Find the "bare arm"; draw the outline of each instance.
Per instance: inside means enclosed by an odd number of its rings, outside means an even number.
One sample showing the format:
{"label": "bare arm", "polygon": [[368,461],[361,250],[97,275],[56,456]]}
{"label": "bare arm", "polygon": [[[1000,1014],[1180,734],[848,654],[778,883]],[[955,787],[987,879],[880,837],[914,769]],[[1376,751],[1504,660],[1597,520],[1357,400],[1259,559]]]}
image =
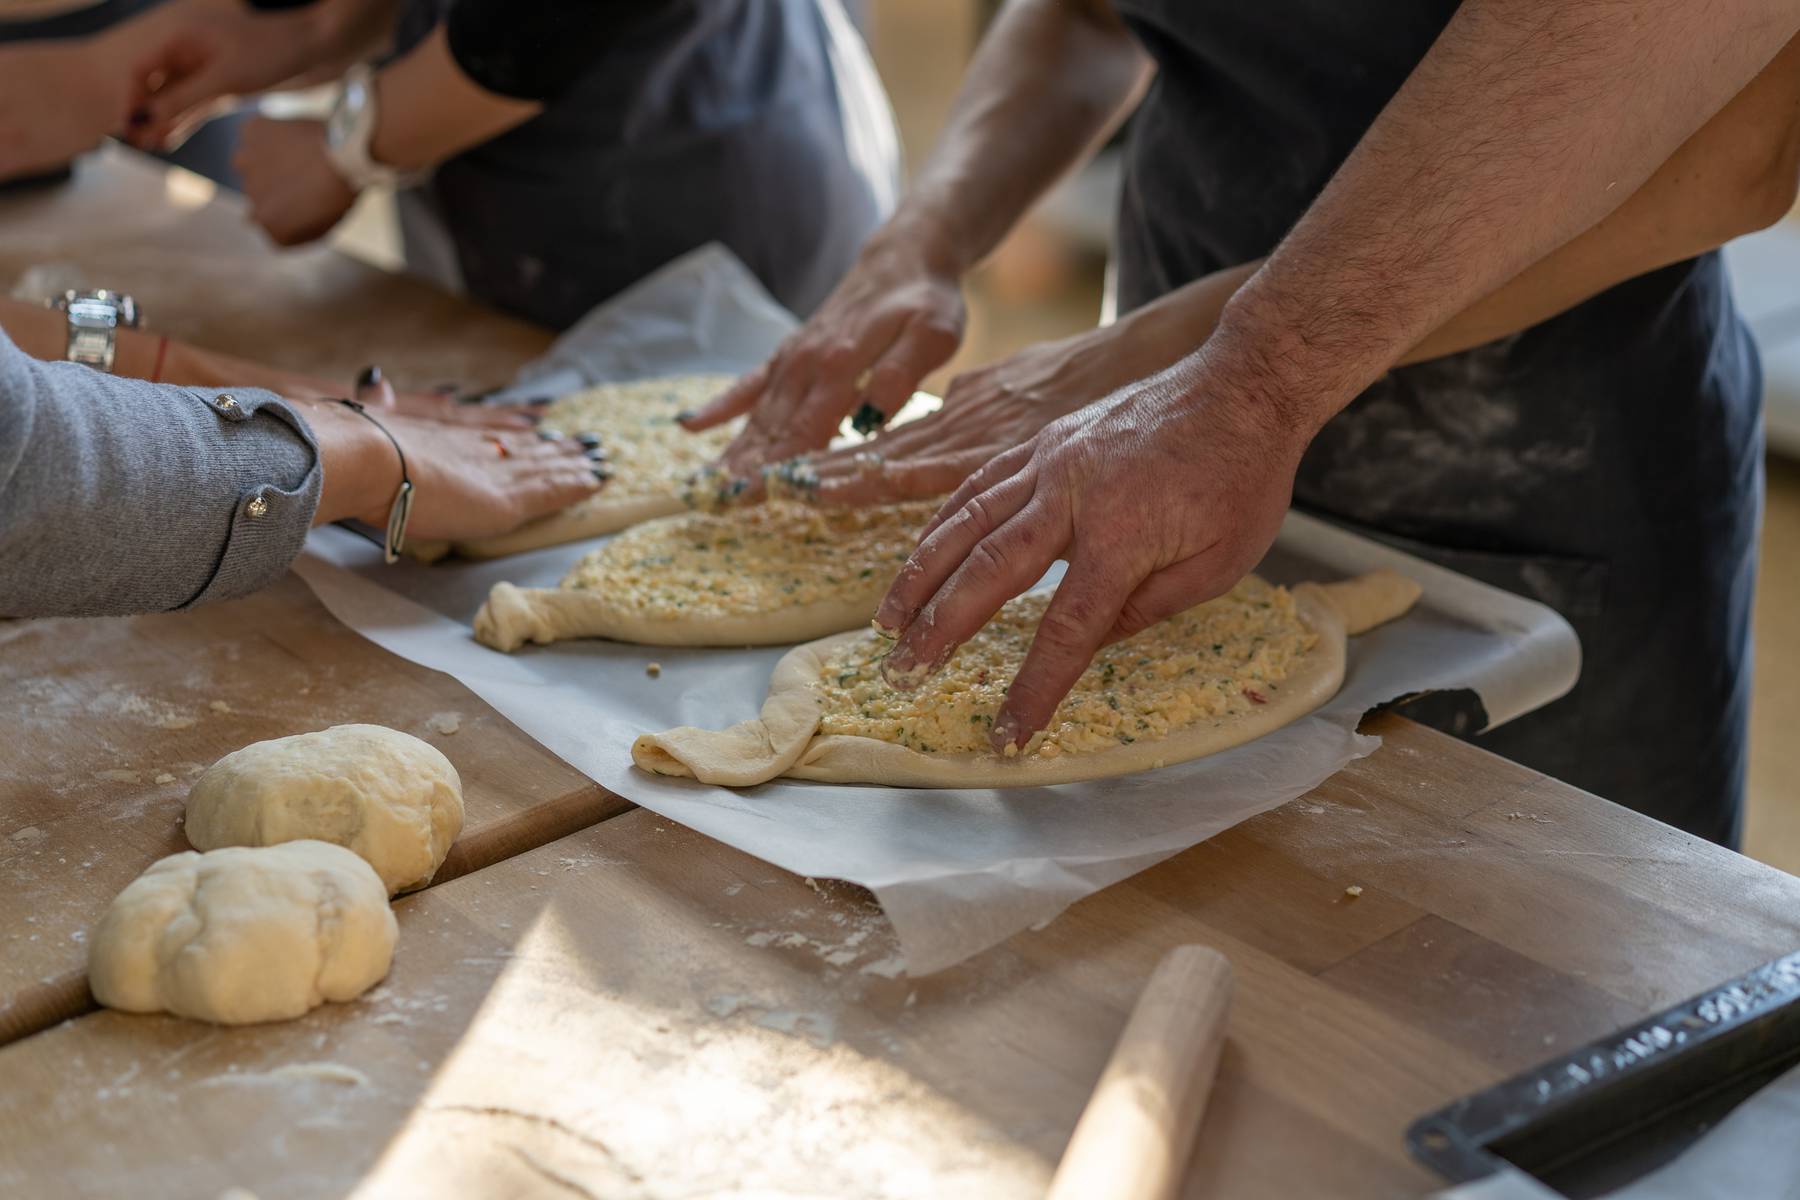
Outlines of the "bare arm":
{"label": "bare arm", "polygon": [[1064,174],[1102,144],[1137,101],[1152,71],[1148,58],[1105,0],[1022,0],[1004,6],[973,59],[945,127],[890,225],[896,233],[922,242],[956,274],[968,271],[996,246],[1029,207]]}
{"label": "bare arm", "polygon": [[[1399,357],[1398,363],[1412,363],[1457,352],[1535,326],[1628,279],[1713,249],[1736,237],[1770,226],[1789,212],[1800,195],[1800,38],[1795,38],[1738,94],[1680,146],[1625,201],[1599,221],[1450,318]],[[1137,325],[1130,335],[1154,349],[1144,373],[1167,366],[1209,337],[1228,301],[1266,261],[1261,259],[1196,280],[1127,317]]]}
{"label": "bare arm", "polygon": [[871,238],[854,269],[811,320],[766,363],[688,421],[690,429],[707,428],[753,410],[752,421],[726,454],[726,466],[741,473],[825,444],[844,415],[864,402],[889,415],[899,408],[926,374],[950,358],[963,334],[960,278],[986,254],[1039,196],[1106,136],[1130,108],[1149,74],[1148,60],[1108,6],[1095,0],[1019,0],[1005,8],[972,62],[946,127],[895,216]]}
{"label": "bare arm", "polygon": [[897,686],[912,686],[1058,557],[1070,564],[992,730],[996,750],[1024,745],[1045,723],[1099,646],[1225,591],[1261,558],[1279,527],[1302,452],[1319,427],[1379,375],[1451,318],[1606,218],[1774,58],[1800,28],[1800,6],[1780,0],[1468,0],[1292,233],[1226,306],[1217,330],[1201,349],[1162,372],[1047,426],[1030,442],[991,460],[952,496],[877,613],[899,638],[883,670]]}
{"label": "bare arm", "polygon": [[[1800,8],[1783,0],[1468,0],[1303,219],[1226,308],[1205,376],[1261,393],[1307,436],[1376,377],[1453,316],[1607,218],[1761,71],[1800,28]],[[1547,287],[1560,273],[1550,268],[1537,277]],[[1680,191],[1677,178],[1658,187]]]}

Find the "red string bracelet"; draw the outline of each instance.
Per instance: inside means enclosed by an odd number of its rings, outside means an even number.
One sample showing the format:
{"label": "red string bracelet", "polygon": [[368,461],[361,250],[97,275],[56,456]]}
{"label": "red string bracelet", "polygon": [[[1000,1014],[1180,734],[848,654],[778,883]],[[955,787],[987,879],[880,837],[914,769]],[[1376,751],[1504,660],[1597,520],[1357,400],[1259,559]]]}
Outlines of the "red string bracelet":
{"label": "red string bracelet", "polygon": [[153,369],[148,380],[153,383],[159,383],[171,339],[165,335],[160,337]]}

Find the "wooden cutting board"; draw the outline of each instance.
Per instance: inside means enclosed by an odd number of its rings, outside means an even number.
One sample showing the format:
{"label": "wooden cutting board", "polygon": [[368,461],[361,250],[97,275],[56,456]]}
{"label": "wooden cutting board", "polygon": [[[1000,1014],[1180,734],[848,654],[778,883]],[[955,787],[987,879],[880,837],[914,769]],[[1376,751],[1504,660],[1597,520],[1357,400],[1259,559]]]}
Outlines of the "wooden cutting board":
{"label": "wooden cutting board", "polygon": [[189,848],[179,826],[188,788],[207,764],[250,742],[353,721],[385,724],[431,741],[455,764],[464,784],[465,830],[437,877],[440,881],[519,853],[629,808],[528,738],[451,678],[391,656],[338,623],[292,575],[261,594],[198,612],[124,619],[0,622],[0,660],[5,663],[0,712],[7,748],[0,760],[0,948],[0,1043],[47,1026],[89,1005],[83,973],[86,933],[116,893],[154,859]]}
{"label": "wooden cutting board", "polygon": [[1147,971],[1165,946],[1198,932],[1232,958],[1241,990],[1209,1135],[1238,1146],[1303,1143],[1304,1149],[1237,1164],[1275,1194],[1324,1195],[1306,1184],[1318,1163],[1332,1158],[1363,1193],[1423,1185],[1393,1136],[1409,1115],[1489,1078],[1479,1060],[1177,910],[1148,905],[1144,921],[1072,955],[1063,939],[1027,938],[920,983],[891,977],[898,949],[885,919],[856,888],[816,886],[639,811],[398,903],[400,945],[392,978],[367,1000],[265,1028],[218,1029],[168,1018],[97,1013],[0,1051],[0,1192],[28,1192],[53,1178],[66,1195],[103,1195],[126,1178],[139,1197],[215,1195],[237,1185],[265,1200],[348,1195],[704,1195],[726,1186],[817,1196],[949,1195],[1039,1197]]}
{"label": "wooden cutting board", "polygon": [[424,387],[451,380],[473,388],[506,382],[518,366],[544,352],[553,335],[420,281],[364,264],[324,245],[277,252],[246,216],[242,198],[203,179],[114,145],[77,161],[73,182],[0,197],[0,291],[11,292],[22,275],[61,288],[66,279],[130,292],[140,303],[147,327],[213,349],[347,383],[368,362],[377,361],[398,385]]}
{"label": "wooden cutting board", "polygon": [[1082,901],[1054,922],[927,980],[896,979],[892,931],[859,889],[801,880],[639,810],[398,902],[402,934],[391,981],[371,997],[290,1023],[231,1030],[158,1017],[93,1013],[0,1050],[0,1194],[71,1194],[211,1195],[240,1184],[262,1196],[480,1194],[540,1196],[695,1194],[737,1179],[814,1195],[1039,1195],[1145,977],[1168,947],[1194,941],[1226,952],[1239,980],[1223,1060],[1185,1195],[1312,1197],[1418,1194],[1429,1180],[1405,1159],[1400,1134],[1411,1117],[1790,948],[1800,928],[1800,882],[1394,717],[1372,723],[1385,746],[1302,798]]}

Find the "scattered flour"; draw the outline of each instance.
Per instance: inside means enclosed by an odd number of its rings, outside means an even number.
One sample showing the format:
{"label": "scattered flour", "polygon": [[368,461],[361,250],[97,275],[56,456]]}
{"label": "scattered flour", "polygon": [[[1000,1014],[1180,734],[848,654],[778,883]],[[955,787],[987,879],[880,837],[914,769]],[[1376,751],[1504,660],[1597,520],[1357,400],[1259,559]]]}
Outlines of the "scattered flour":
{"label": "scattered flour", "polygon": [[452,711],[433,713],[425,722],[426,728],[430,731],[443,736],[453,736],[460,730],[462,718],[460,713]]}
{"label": "scattered flour", "polygon": [[208,1086],[223,1083],[249,1083],[322,1082],[358,1087],[371,1087],[370,1078],[360,1070],[341,1063],[322,1060],[288,1064],[263,1072],[240,1072],[232,1070],[209,1077],[203,1084]]}
{"label": "scattered flour", "polygon": [[905,958],[897,953],[863,966],[860,970],[862,974],[891,979],[896,978],[906,971]]}

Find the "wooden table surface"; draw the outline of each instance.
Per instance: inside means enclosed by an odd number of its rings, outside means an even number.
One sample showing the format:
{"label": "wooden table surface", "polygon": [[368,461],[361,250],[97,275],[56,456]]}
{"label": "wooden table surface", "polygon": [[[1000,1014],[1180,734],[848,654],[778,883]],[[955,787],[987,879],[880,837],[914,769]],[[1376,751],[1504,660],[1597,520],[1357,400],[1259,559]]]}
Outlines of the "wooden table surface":
{"label": "wooden table surface", "polygon": [[[1186,1192],[1189,1196],[1377,1196],[1423,1192],[1431,1180],[1405,1159],[1400,1132],[1423,1111],[1781,953],[1800,942],[1800,882],[1393,716],[1369,723],[1386,744],[1305,797],[1210,840],[949,971],[917,981],[897,976],[892,930],[860,889],[802,880],[618,801],[542,750],[453,680],[393,658],[337,624],[292,577],[256,597],[196,612],[127,620],[0,623],[0,879],[0,1109],[0,1194],[192,1196],[241,1184],[260,1197],[362,1195],[714,1195],[738,1186],[802,1195],[1039,1195],[1139,987],[1164,949],[1193,940],[1229,954],[1240,978],[1227,1047]],[[84,932],[125,880],[182,842],[177,821],[187,781],[216,756],[245,742],[346,720],[374,720],[429,737],[457,763],[469,792],[469,829],[434,886],[397,904],[402,932],[393,974],[374,994],[288,1024],[225,1030],[167,1018],[80,1012]],[[214,198],[171,213],[169,195],[200,192],[113,153],[87,164],[68,193],[0,201],[0,274],[80,240],[58,205],[105,219],[109,243],[151,262],[139,239],[171,235],[230,259],[257,338],[281,342],[297,367],[395,360],[390,331],[407,329],[412,363],[432,363],[432,339],[456,338],[469,368],[500,378],[542,335],[320,251],[278,259],[246,238],[232,203]],[[200,292],[164,281],[165,324],[237,353],[257,352]]]}

